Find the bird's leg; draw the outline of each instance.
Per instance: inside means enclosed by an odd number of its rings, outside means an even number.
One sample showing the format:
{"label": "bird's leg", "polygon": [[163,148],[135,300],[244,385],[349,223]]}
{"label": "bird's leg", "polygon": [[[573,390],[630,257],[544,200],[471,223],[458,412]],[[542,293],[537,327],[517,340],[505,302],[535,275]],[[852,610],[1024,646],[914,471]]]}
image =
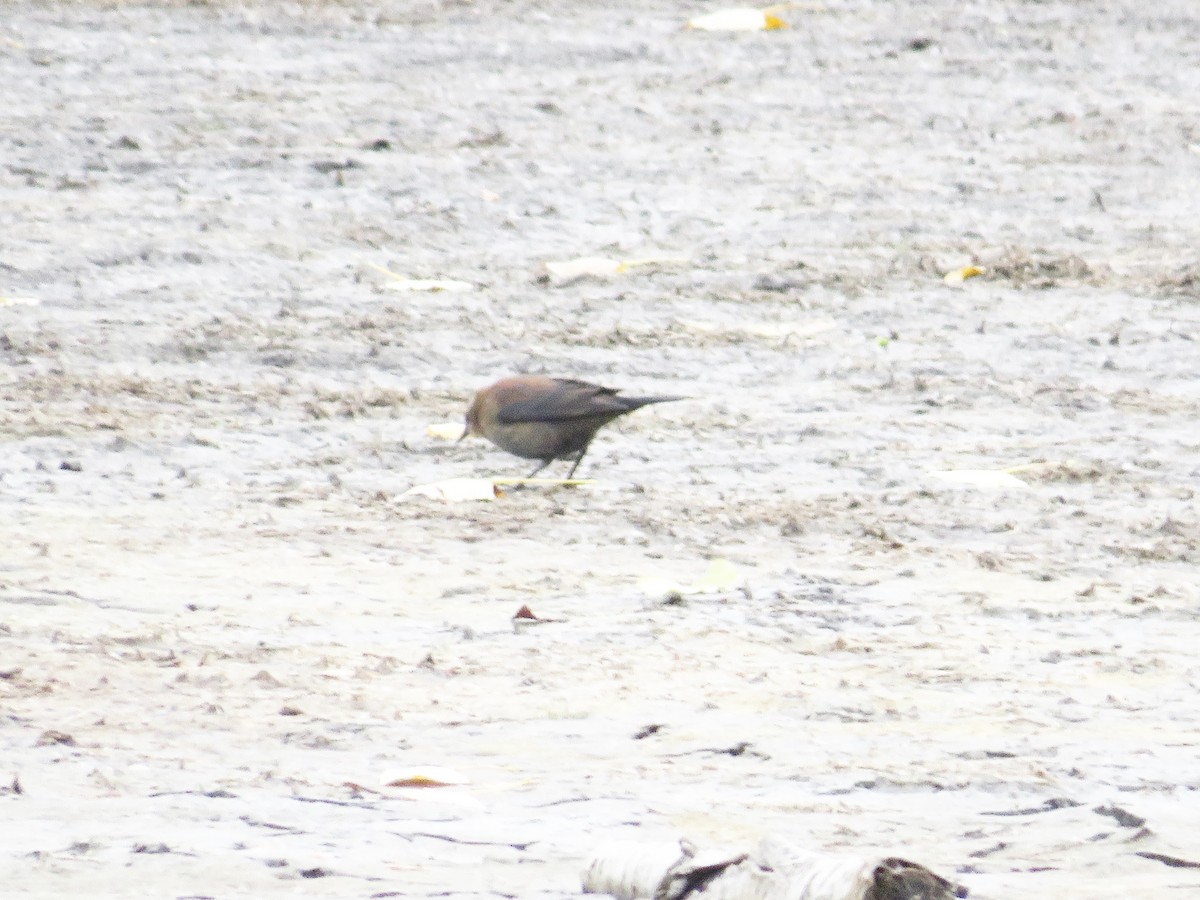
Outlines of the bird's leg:
{"label": "bird's leg", "polygon": [[570,481],[573,477],[575,472],[587,451],[590,442],[582,448],[577,456],[571,469],[567,476],[566,480]]}
{"label": "bird's leg", "polygon": [[542,461],[530,474],[526,476],[526,479],[532,479],[549,465],[553,460],[553,458]]}

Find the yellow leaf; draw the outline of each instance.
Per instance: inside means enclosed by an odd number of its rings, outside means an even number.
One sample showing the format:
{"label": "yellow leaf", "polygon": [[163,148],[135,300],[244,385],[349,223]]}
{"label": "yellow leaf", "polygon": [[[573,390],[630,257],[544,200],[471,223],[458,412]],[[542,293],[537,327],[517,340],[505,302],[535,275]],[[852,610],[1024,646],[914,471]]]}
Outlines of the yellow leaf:
{"label": "yellow leaf", "polygon": [[986,273],[986,268],[973,265],[969,265],[964,267],[947,272],[943,277],[944,282],[951,285],[960,285],[967,279]]}
{"label": "yellow leaf", "polygon": [[721,10],[694,18],[689,21],[687,27],[693,30],[743,32],[751,31],[774,30],[788,27],[784,21],[764,10],[746,7],[735,7]]}
{"label": "yellow leaf", "polygon": [[408,769],[398,773],[385,782],[386,787],[404,787],[417,788],[462,786],[470,783],[470,779],[464,775],[452,769],[438,766],[421,766]]}

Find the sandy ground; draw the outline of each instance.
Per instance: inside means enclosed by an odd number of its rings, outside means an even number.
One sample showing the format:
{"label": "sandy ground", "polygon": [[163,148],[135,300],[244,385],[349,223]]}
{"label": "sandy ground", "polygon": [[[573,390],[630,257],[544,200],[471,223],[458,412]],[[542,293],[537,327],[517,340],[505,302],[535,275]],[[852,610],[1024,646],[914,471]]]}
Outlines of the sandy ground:
{"label": "sandy ground", "polygon": [[[1198,522],[1200,86],[1194,2],[853,2],[789,12],[790,31],[741,35],[688,33],[679,25],[708,6],[655,2],[623,5],[537,2],[191,5],[5,3],[0,21],[0,295],[39,301],[0,306],[0,505],[0,862],[5,896],[574,897],[586,855],[607,841],[675,836],[742,845],[773,831],[811,848],[908,855],[987,897],[1192,897],[1199,891]],[[641,411],[601,433],[581,470],[591,486],[518,491],[490,504],[397,500],[408,487],[454,476],[523,475],[528,466],[478,440],[456,444],[427,436],[428,423],[459,419],[473,390],[514,371],[543,371],[695,399]],[[543,262],[593,256],[686,259],[607,278],[543,279]],[[384,786],[430,764],[451,768],[468,784],[420,790]],[[399,293],[378,265],[407,277],[463,279],[471,292]],[[936,471],[1016,468],[1017,483],[981,487],[946,481]],[[667,600],[670,587],[695,584],[715,558],[736,567],[720,589]],[[989,271],[955,289],[940,276],[973,260]],[[514,630],[519,606],[556,621]]]}

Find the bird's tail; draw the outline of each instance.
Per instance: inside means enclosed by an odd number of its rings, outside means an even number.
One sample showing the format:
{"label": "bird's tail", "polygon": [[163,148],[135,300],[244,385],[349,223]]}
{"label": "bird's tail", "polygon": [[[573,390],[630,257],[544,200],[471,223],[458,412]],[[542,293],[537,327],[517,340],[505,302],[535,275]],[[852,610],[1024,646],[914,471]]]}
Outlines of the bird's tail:
{"label": "bird's tail", "polygon": [[656,396],[652,397],[620,397],[629,412],[647,405],[691,399],[684,396]]}

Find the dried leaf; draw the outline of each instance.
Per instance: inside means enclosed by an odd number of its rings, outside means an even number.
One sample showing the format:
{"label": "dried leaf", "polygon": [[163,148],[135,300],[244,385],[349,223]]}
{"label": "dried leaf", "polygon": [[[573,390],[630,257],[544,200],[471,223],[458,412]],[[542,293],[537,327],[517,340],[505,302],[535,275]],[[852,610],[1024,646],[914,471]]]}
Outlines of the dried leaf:
{"label": "dried leaf", "polygon": [[441,423],[434,423],[427,426],[426,430],[427,436],[443,440],[451,440],[458,441],[463,435],[465,425],[461,422],[445,422]]}
{"label": "dried leaf", "polygon": [[947,272],[943,277],[943,281],[949,285],[960,285],[968,279],[986,273],[986,268],[974,265],[969,265]]}
{"label": "dried leaf", "polygon": [[399,500],[417,497],[426,497],[451,502],[458,502],[474,500],[492,501],[504,494],[492,479],[476,478],[452,478],[412,487],[399,496]]}
{"label": "dried leaf", "polygon": [[386,787],[415,788],[452,787],[470,784],[470,779],[461,773],[449,768],[437,766],[411,767],[398,773],[384,782]]}

